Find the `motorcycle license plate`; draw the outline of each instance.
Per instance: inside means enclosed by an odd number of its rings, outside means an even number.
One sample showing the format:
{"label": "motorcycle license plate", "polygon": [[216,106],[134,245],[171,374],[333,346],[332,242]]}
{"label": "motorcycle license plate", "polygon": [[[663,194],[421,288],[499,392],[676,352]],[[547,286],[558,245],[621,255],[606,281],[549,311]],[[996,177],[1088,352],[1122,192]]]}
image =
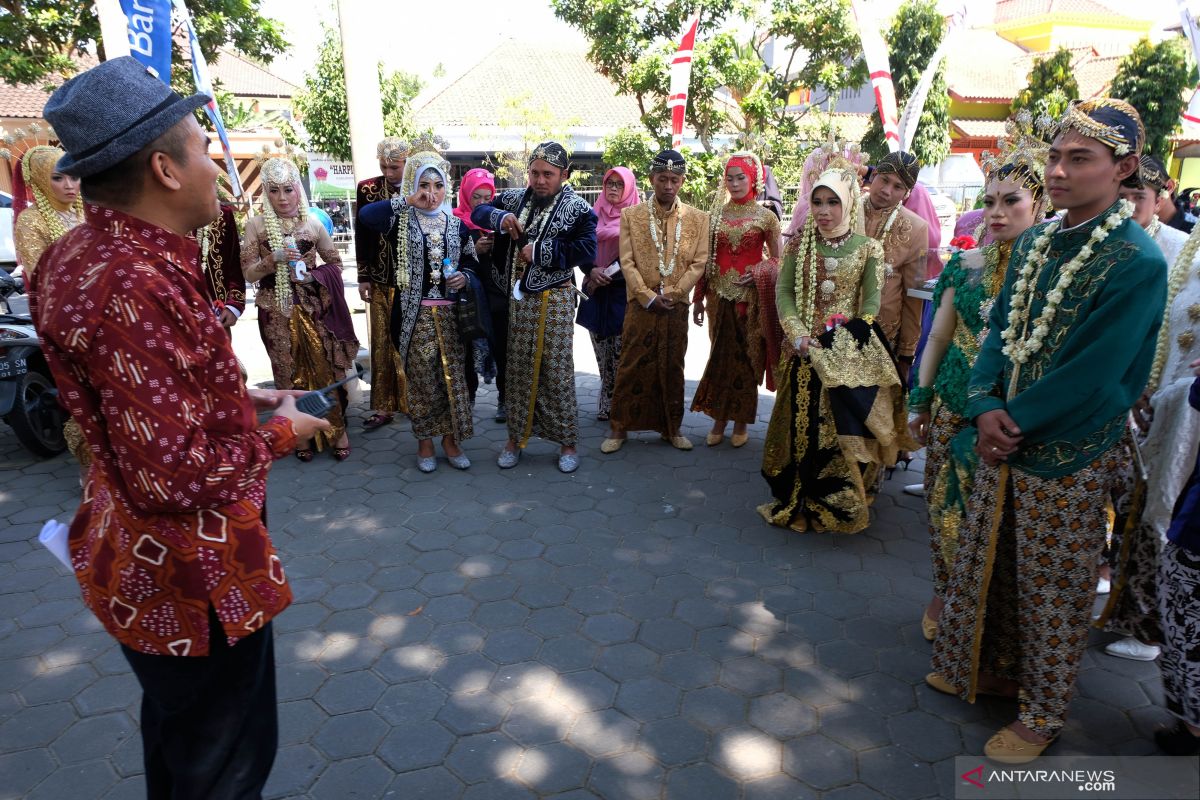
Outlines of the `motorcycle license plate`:
{"label": "motorcycle license plate", "polygon": [[28,371],[26,358],[15,358],[13,359],[0,359],[0,379],[14,378],[26,373]]}

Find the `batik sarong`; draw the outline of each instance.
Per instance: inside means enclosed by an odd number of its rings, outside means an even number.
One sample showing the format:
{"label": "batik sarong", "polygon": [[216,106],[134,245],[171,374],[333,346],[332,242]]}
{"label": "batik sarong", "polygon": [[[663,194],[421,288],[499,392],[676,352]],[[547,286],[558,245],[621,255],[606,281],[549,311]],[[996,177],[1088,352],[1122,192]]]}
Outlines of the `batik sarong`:
{"label": "batik sarong", "polygon": [[1159,564],[1159,604],[1163,633],[1160,663],[1166,709],[1191,726],[1200,727],[1200,651],[1196,648],[1200,639],[1200,555],[1169,542],[1163,546]]}
{"label": "batik sarong", "polygon": [[573,347],[575,290],[568,286],[524,296],[521,301],[512,300],[510,306],[505,398],[509,437],[523,449],[532,435],[569,447],[575,446],[578,438],[578,411],[574,380]]}
{"label": "batik sarong", "polygon": [[671,312],[648,311],[635,303],[627,306],[622,333],[623,353],[614,391],[612,420],[621,430],[636,431],[651,430],[666,436],[678,434],[684,412],[684,363],[687,345],[689,314],[688,306],[679,303]]}
{"label": "batik sarong", "polygon": [[392,305],[395,293],[394,287],[372,284],[372,302],[368,304],[368,318],[370,349],[371,377],[370,408],[383,414],[406,413],[405,377],[403,368],[389,331]]}
{"label": "batik sarong", "polygon": [[757,388],[758,378],[751,360],[747,316],[739,313],[738,304],[710,292],[706,300],[712,342],[710,355],[692,403],[691,410],[701,412],[716,420],[729,420],[741,424],[752,424],[756,420],[758,400]]}
{"label": "batik sarong", "polygon": [[969,423],[942,403],[936,403],[927,435],[924,485],[928,507],[931,556],[933,571],[935,596],[944,597],[948,580],[948,571],[952,566],[962,520],[962,509],[948,497],[949,470],[955,469],[950,459],[950,442]]}
{"label": "batik sarong", "polygon": [[422,306],[418,313],[409,348],[406,364],[408,411],[414,435],[418,440],[450,435],[460,443],[473,436],[472,410],[465,374],[465,356],[452,306]]}
{"label": "batik sarong", "polygon": [[598,398],[598,415],[603,418],[611,415],[614,388],[622,351],[622,339],[621,335],[601,337],[594,332],[589,332],[597,362],[601,381],[601,387]]}

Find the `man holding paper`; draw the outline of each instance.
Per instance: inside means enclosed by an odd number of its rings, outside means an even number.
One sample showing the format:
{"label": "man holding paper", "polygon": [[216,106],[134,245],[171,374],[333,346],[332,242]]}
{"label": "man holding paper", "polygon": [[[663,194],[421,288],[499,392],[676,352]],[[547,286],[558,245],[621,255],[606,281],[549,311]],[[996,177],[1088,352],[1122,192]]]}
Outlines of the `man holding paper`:
{"label": "man holding paper", "polygon": [[[69,80],[52,95],[44,110],[68,153],[56,164],[59,172],[81,178],[86,220],[46,251],[31,288],[31,307],[61,399],[79,422],[94,458],[68,538],[68,555],[86,604],[120,645],[144,692],[140,721],[149,798],[259,797],[270,773],[278,740],[271,621],[293,598],[263,519],[266,477],[271,463],[329,424],[297,411],[293,392],[246,390],[230,342],[202,288],[198,245],[187,234],[217,219],[216,165],[208,155],[209,140],[192,113],[210,98],[178,95],[129,56],[112,59]],[[255,411],[269,409],[275,414],[260,425]]]}
{"label": "man holding paper", "polygon": [[680,153],[668,149],[651,160],[650,172],[655,201],[626,208],[620,216],[620,268],[626,283],[628,302],[622,334],[622,353],[614,390],[609,437],[601,444],[602,453],[614,453],[622,447],[629,430],[654,430],[678,449],[690,450],[693,443],[679,432],[684,410],[684,364],[688,333],[688,296],[703,274],[709,255],[709,215],[679,201],[677,195],[686,175],[686,165]]}

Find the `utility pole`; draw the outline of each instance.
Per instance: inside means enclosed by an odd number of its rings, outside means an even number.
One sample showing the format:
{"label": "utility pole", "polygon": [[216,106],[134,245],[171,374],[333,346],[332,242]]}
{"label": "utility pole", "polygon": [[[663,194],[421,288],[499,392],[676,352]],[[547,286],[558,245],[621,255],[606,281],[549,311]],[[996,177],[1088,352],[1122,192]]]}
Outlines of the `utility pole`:
{"label": "utility pole", "polygon": [[338,0],[337,4],[341,39],[347,102],[349,131],[355,180],[360,181],[377,173],[376,145],[384,136],[382,107],[379,85],[375,34],[362,13],[366,4],[352,0]]}

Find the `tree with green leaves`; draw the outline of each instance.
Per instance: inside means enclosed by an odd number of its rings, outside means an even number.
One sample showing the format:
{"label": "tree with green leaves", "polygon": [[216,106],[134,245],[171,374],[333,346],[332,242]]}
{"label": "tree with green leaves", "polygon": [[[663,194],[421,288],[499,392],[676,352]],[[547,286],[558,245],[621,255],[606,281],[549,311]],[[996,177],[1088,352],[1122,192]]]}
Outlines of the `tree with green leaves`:
{"label": "tree with green leaves", "polygon": [[[92,0],[0,0],[0,79],[11,84],[59,84],[78,70],[77,59],[87,53],[90,45],[95,44],[103,56],[99,22]],[[203,53],[210,63],[217,60],[220,47],[229,46],[256,60],[267,62],[287,48],[282,23],[261,14],[262,0],[190,0],[189,6]],[[175,52],[173,61],[176,65],[187,62],[186,40],[174,39]]]}
{"label": "tree with green leaves", "polygon": [[[550,140],[559,141],[570,153],[573,149],[569,128],[578,124],[578,119],[574,118],[563,120],[555,117],[546,103],[535,104],[531,91],[503,98],[494,121],[502,129],[516,132],[521,139],[517,146],[504,150],[497,151],[485,158],[485,164],[494,174],[498,180],[505,181],[510,186],[524,186],[527,181],[527,167],[530,156],[537,144]],[[589,174],[584,171],[572,171],[571,180],[574,186],[585,182]]]}
{"label": "tree with green leaves", "polygon": [[1180,116],[1185,107],[1184,91],[1197,83],[1196,70],[1189,55],[1186,40],[1179,36],[1154,44],[1143,38],[1120,63],[1108,95],[1126,100],[1138,110],[1146,129],[1145,150],[1166,160],[1170,153],[1169,137],[1181,128]]}
{"label": "tree with green leaves", "polygon": [[1028,110],[1036,117],[1044,113],[1056,120],[1066,111],[1067,103],[1072,99],[1079,97],[1079,88],[1073,72],[1072,53],[1061,46],[1051,57],[1036,57],[1027,78],[1028,84],[1014,99],[1011,106],[1013,115],[1022,110]]}
{"label": "tree with green leaves", "polygon": [[[669,88],[669,64],[685,21],[698,5],[703,13],[693,55],[686,119],[707,153],[715,151],[717,134],[737,132],[749,136],[778,131],[781,143],[795,130],[796,118],[804,112],[787,106],[795,90],[808,87],[834,93],[859,84],[867,77],[862,59],[846,57],[861,50],[850,20],[849,0],[772,0],[762,3],[725,0],[551,0],[557,16],[582,31],[590,42],[589,61],[618,86],[619,92],[637,99],[643,125],[662,146],[669,142],[669,116],[666,105]],[[736,38],[733,29],[753,30],[748,41]],[[772,58],[767,51],[768,42],[775,51]]]}
{"label": "tree with green leaves", "polygon": [[[312,72],[306,73],[304,89],[294,98],[295,109],[308,134],[307,149],[328,154],[339,160],[350,161],[351,153],[347,104],[341,43],[338,31],[328,26],[323,26],[325,34]],[[380,62],[378,69],[385,136],[413,136],[416,132],[412,118],[411,102],[421,89],[421,81],[415,76],[399,72],[388,72]]]}
{"label": "tree with green leaves", "polygon": [[[889,61],[899,108],[901,113],[945,34],[945,21],[934,0],[906,0],[899,9],[885,35],[889,50]],[[932,83],[921,114],[914,139],[908,148],[923,165],[940,163],[950,152],[950,102],[943,61]],[[863,150],[875,161],[888,152],[878,114],[872,114],[869,128],[863,140]]]}

